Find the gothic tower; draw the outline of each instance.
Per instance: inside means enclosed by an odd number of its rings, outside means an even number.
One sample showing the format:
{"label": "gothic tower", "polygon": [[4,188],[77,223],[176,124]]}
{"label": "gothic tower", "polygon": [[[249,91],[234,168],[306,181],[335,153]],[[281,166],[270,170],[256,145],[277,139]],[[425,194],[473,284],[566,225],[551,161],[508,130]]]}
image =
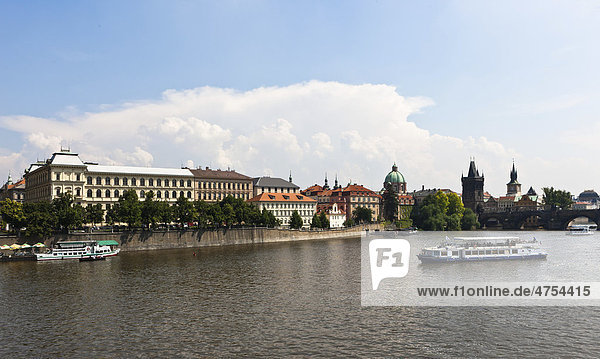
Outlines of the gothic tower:
{"label": "gothic tower", "polygon": [[465,208],[469,208],[477,214],[481,213],[483,209],[483,202],[484,204],[483,194],[484,178],[483,174],[480,175],[476,167],[473,158],[470,162],[468,176],[462,176],[461,180],[462,182],[462,200]]}
{"label": "gothic tower", "polygon": [[507,196],[520,196],[521,194],[521,185],[517,180],[517,173],[514,162],[513,160],[513,164],[512,169],[510,173],[510,181],[507,185]]}

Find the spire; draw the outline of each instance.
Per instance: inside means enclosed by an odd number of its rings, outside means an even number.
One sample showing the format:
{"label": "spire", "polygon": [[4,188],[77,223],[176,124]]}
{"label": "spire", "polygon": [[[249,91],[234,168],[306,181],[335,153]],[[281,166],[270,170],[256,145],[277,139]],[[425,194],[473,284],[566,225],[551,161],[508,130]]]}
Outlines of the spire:
{"label": "spire", "polygon": [[513,161],[512,169],[510,173],[510,183],[518,183],[517,180],[517,171],[515,167],[514,158]]}
{"label": "spire", "polygon": [[468,177],[479,177],[479,174],[475,164],[474,158],[471,158],[468,175]]}
{"label": "spire", "polygon": [[392,171],[398,171],[398,168],[395,162],[394,163],[392,167]]}
{"label": "spire", "polygon": [[289,182],[292,183],[292,174],[290,169]]}
{"label": "spire", "polygon": [[337,172],[335,176],[334,189],[338,189],[340,187],[338,183]]}
{"label": "spire", "polygon": [[9,170],[7,182],[8,186],[9,185],[13,183],[12,180],[11,174]]}
{"label": "spire", "polygon": [[326,190],[324,189],[329,189],[327,175],[327,173],[325,173],[325,179],[323,189]]}

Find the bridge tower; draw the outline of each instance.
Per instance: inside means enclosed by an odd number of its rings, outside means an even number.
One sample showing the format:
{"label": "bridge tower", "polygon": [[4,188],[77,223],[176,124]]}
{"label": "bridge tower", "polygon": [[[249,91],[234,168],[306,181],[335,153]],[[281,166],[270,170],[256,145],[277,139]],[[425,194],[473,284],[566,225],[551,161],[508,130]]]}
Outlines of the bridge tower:
{"label": "bridge tower", "polygon": [[517,180],[517,171],[515,167],[514,160],[513,163],[512,169],[510,173],[510,181],[507,185],[507,196],[520,196],[521,194],[521,185]]}
{"label": "bridge tower", "polygon": [[464,174],[461,178],[462,184],[462,200],[465,207],[473,210],[476,214],[480,214],[483,210],[484,199],[483,194],[484,178],[483,173],[480,175],[476,167],[474,159],[471,159],[468,174],[465,178]]}

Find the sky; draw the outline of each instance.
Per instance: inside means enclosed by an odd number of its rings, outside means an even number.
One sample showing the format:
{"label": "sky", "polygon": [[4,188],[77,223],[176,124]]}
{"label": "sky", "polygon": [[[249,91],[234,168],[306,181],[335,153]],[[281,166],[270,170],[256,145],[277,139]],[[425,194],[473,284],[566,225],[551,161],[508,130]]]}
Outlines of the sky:
{"label": "sky", "polygon": [[230,168],[250,176],[268,175],[287,178],[291,170],[294,182],[303,188],[337,176],[341,184],[358,183],[378,191],[393,163],[397,164],[411,191],[422,187],[461,190],[460,178],[473,156],[485,179],[485,190],[495,196],[504,195],[514,159],[524,191],[551,186],[577,194],[587,189],[600,190],[599,140],[600,128],[600,3],[596,1],[217,1],[146,1],[56,1],[0,2],[0,179],[20,177],[29,164],[67,146],[85,161],[138,166]]}

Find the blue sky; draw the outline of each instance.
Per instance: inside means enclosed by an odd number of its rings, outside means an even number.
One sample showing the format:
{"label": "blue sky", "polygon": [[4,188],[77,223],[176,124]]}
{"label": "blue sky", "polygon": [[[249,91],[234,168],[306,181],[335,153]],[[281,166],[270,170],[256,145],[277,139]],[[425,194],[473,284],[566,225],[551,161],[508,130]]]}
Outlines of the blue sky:
{"label": "blue sky", "polygon": [[[284,178],[291,167],[302,188],[321,180],[325,171],[376,189],[395,160],[409,182],[409,188],[444,187],[460,190],[459,173],[467,169],[469,156],[475,156],[486,175],[486,189],[496,195],[504,193],[512,158],[516,159],[522,184],[538,189],[549,184],[575,192],[596,187],[598,150],[596,144],[599,128],[600,3],[580,1],[197,1],[10,2],[0,2],[0,83],[0,173],[21,173],[27,163],[49,156],[58,143],[69,142],[83,157],[126,164],[177,166],[185,162],[243,169],[251,175],[270,173]],[[222,134],[220,142],[207,141],[200,149],[191,137],[163,144],[151,136],[165,135],[175,116],[201,133]],[[76,135],[102,125],[102,117],[115,118],[115,123],[132,122],[126,134],[118,125],[98,139]],[[288,133],[299,146],[284,151],[265,143],[272,131]],[[175,101],[190,110],[178,111],[165,91],[172,90],[180,94],[201,87],[209,90],[194,94],[191,103]],[[152,131],[144,127],[141,112],[150,104],[163,107]],[[349,99],[364,102],[362,118],[339,107]],[[229,112],[215,112],[210,98],[222,107],[237,106],[253,116],[231,116]],[[396,92],[382,102],[370,85],[384,85]],[[382,121],[379,132],[371,126],[368,113],[378,113]],[[323,87],[338,93],[319,104]],[[100,143],[111,136],[123,136],[123,143]],[[255,153],[243,162],[235,159],[236,153]],[[369,147],[369,142],[384,143],[397,149]],[[315,123],[298,115],[303,111],[321,121]],[[405,109],[399,112],[384,110],[387,105]],[[256,107],[246,108],[247,101],[257,101]],[[400,118],[399,127],[385,127]],[[255,151],[236,149],[242,143]],[[349,145],[364,140],[362,148]],[[329,142],[330,150],[318,151]],[[222,94],[229,89],[238,95]],[[577,173],[583,167],[587,176]],[[302,105],[293,99],[304,98]],[[262,88],[274,90],[257,93]]]}

